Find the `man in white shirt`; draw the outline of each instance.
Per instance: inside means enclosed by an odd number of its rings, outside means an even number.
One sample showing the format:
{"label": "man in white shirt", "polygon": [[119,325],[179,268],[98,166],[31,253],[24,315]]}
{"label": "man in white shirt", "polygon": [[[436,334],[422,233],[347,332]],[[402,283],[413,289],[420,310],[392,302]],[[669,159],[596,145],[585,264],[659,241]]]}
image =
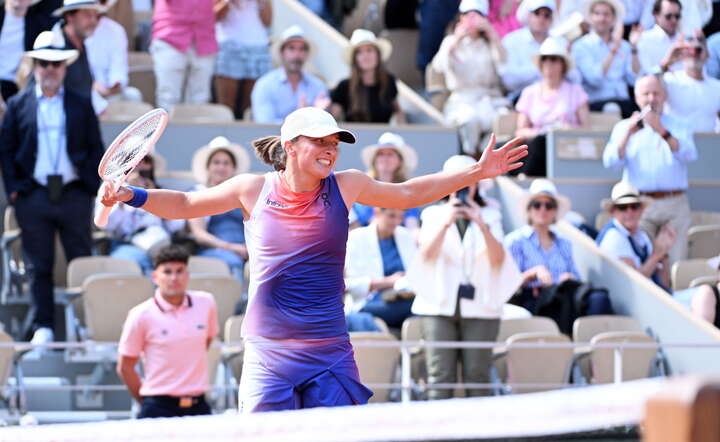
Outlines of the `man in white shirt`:
{"label": "man in white shirt", "polygon": [[612,218],[601,231],[596,239],[599,247],[645,276],[652,279],[655,283],[667,290],[670,286],[669,269],[667,253],[676,238],[675,233],[667,224],[652,242],[644,230],[640,230],[640,220],[644,211],[651,202],[649,198],[641,196],[637,190],[629,183],[622,181],[613,186],[610,199],[602,200],[602,208],[611,214]]}
{"label": "man in white shirt", "polygon": [[633,185],[643,195],[653,199],[653,203],[643,214],[640,225],[652,238],[668,223],[677,234],[677,240],[669,251],[670,264],[687,257],[687,231],[690,226],[690,210],[686,191],[688,186],[687,163],[697,160],[697,152],[689,125],[686,121],[677,119],[663,112],[666,96],[666,92],[662,81],[655,76],[650,75],[640,78],[635,85],[635,98],[637,104],[642,111],[616,124],[604,152],[603,159],[606,168],[624,169],[623,180]]}
{"label": "man in white shirt", "polygon": [[[653,14],[656,24],[651,28],[643,32],[637,44],[638,52],[641,68],[643,74],[653,73],[669,49],[675,42],[678,36],[680,20],[682,16],[682,6],[679,0],[656,0],[653,6]],[[678,63],[672,66],[673,69],[681,69],[682,65]]]}
{"label": "man in white shirt", "polygon": [[533,58],[539,51],[540,45],[549,35],[549,31],[553,22],[553,16],[556,6],[554,0],[524,0],[519,8],[517,13],[518,19],[525,26],[506,35],[502,40],[506,53],[506,62],[498,69],[503,83],[509,91],[508,98],[513,99],[518,97],[523,89],[540,79],[540,73],[533,62]]}
{"label": "man in white shirt", "polygon": [[[108,101],[118,100],[133,101],[142,101],[142,96],[139,90],[133,87],[128,87],[128,38],[124,28],[118,23],[103,14],[99,19],[97,26],[92,35],[85,40],[88,60],[93,77],[93,91]],[[99,2],[104,5],[105,1]]]}
{"label": "man in white shirt", "polygon": [[[690,36],[685,40],[680,39],[671,47],[660,66],[668,94],[666,108],[669,114],[677,118],[685,118],[694,132],[715,132],[718,113],[720,112],[720,81],[705,74],[705,65],[708,58],[708,49],[702,33]],[[679,59],[684,66],[684,70],[669,71],[668,67],[675,64]]]}

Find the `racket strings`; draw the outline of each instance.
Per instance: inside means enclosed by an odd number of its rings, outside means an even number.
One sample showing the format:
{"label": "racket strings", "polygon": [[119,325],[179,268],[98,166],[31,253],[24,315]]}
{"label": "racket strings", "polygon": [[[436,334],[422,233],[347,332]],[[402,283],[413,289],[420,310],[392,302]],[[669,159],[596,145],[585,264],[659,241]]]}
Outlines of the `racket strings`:
{"label": "racket strings", "polygon": [[151,118],[143,122],[133,129],[119,144],[117,148],[105,166],[103,173],[104,178],[111,178],[128,173],[139,160],[138,156],[144,156],[148,150],[148,145],[153,138],[155,133],[161,126],[162,118]]}

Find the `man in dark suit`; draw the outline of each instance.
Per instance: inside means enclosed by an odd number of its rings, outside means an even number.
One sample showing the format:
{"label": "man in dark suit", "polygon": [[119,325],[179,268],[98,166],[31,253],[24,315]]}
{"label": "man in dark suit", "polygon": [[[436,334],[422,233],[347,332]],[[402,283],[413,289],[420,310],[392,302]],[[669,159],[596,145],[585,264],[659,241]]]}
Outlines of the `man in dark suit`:
{"label": "man in dark suit", "polygon": [[7,104],[7,110],[0,132],[0,160],[8,201],[14,205],[24,249],[33,266],[34,276],[32,287],[33,300],[36,311],[34,321],[36,329],[32,343],[45,343],[54,340],[54,312],[53,285],[54,237],[58,232],[68,260],[91,253],[91,216],[94,196],[100,184],[97,168],[104,150],[98,122],[89,99],[63,87],[67,65],[77,59],[77,51],[63,49],[64,43],[60,35],[47,31],[38,36],[32,50],[24,54],[33,60],[35,85],[12,97]]}
{"label": "man in dark suit", "polygon": [[62,0],[44,0],[40,2],[36,0],[5,0],[3,5],[0,9],[0,53],[4,54],[0,65],[0,92],[5,102],[13,95],[18,92],[18,87],[15,82],[15,73],[24,52],[31,49],[34,41],[40,32],[50,29],[57,20],[51,13],[62,4]]}

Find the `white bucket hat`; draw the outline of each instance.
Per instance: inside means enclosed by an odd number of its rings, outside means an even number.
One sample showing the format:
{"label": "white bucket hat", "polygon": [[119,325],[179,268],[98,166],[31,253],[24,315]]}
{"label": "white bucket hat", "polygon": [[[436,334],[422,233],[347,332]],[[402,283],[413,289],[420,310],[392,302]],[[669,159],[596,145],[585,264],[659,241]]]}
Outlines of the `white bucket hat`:
{"label": "white bucket hat", "polygon": [[77,50],[73,49],[65,49],[65,38],[59,33],[55,33],[51,31],[43,31],[36,38],[33,45],[33,50],[27,51],[24,55],[30,58],[49,61],[65,61],[68,66],[77,59],[79,54]]}
{"label": "white bucket hat", "polygon": [[542,56],[558,56],[564,59],[566,66],[566,73],[571,71],[574,67],[574,63],[572,58],[567,51],[567,43],[564,39],[556,37],[548,37],[542,43],[537,54],[533,56],[533,62],[540,71],[540,61]]}
{"label": "white bucket hat", "polygon": [[85,9],[91,9],[95,10],[99,13],[102,13],[106,11],[106,8],[98,3],[96,0],[64,0],[62,7],[55,10],[52,14],[54,16],[61,16],[66,13],[74,10]]}
{"label": "white bucket hat", "polygon": [[377,143],[366,147],[362,150],[361,155],[362,160],[366,168],[370,168],[377,152],[381,149],[386,148],[392,148],[402,157],[403,166],[408,173],[416,169],[418,162],[418,157],[415,149],[405,143],[404,139],[399,135],[389,132],[384,132],[379,138]]}
{"label": "white bucket hat", "polygon": [[375,34],[371,31],[363,29],[354,30],[350,39],[350,45],[343,50],[343,58],[346,64],[351,65],[354,52],[359,46],[368,45],[372,45],[376,47],[380,54],[382,60],[385,61],[389,58],[392,52],[392,44],[387,40],[383,38],[377,38]]}
{"label": "white bucket hat", "polygon": [[637,189],[629,183],[625,181],[620,181],[614,185],[611,191],[611,197],[603,199],[601,202],[601,207],[608,212],[616,205],[639,203],[646,207],[652,203],[652,199],[641,195]]}
{"label": "white bucket hat", "polygon": [[236,174],[248,172],[250,164],[250,157],[247,151],[241,145],[230,142],[225,136],[218,136],[213,139],[206,145],[198,149],[193,156],[192,161],[192,172],[193,176],[198,183],[205,185],[208,179],[207,164],[211,156],[220,149],[229,151],[234,158],[236,166],[235,172]]}
{"label": "white bucket hat", "polygon": [[454,172],[466,168],[478,162],[471,157],[466,155],[453,155],[446,160],[443,165],[442,170],[444,172]]}
{"label": "white bucket hat", "polygon": [[554,13],[556,10],[556,4],[555,0],[525,0],[521,2],[521,3],[516,12],[516,17],[518,21],[524,25],[527,25],[529,13],[537,10],[541,8],[546,8],[550,9]]}
{"label": "white bucket hat", "polygon": [[589,22],[590,15],[591,11],[593,5],[599,3],[605,3],[611,6],[615,13],[615,23],[622,23],[625,15],[625,7],[620,1],[616,0],[585,0],[582,6],[582,12],[585,20]]}
{"label": "white bucket hat", "polygon": [[314,46],[307,38],[304,29],[298,25],[292,25],[284,30],[281,35],[280,39],[273,43],[271,52],[276,62],[277,61],[281,60],[281,51],[285,44],[291,41],[301,41],[305,43],[308,49],[308,57],[311,56],[314,51]]}
{"label": "white bucket hat", "polygon": [[488,0],[462,0],[459,6],[459,11],[462,15],[472,10],[479,12],[484,16],[488,16],[489,11],[489,7]]}
{"label": "white bucket hat", "polygon": [[304,107],[294,111],[286,117],[281,127],[281,144],[284,145],[286,141],[289,141],[301,135],[315,138],[319,138],[334,134],[339,134],[340,141],[352,144],[356,142],[356,138],[354,134],[347,130],[340,128],[333,116],[329,113],[319,108],[313,107]]}
{"label": "white bucket hat", "polygon": [[554,183],[548,179],[542,178],[536,178],[531,184],[527,192],[524,193],[523,196],[518,199],[518,203],[520,211],[525,217],[527,222],[528,206],[531,201],[540,196],[544,196],[549,197],[556,201],[558,207],[557,210],[557,219],[559,220],[563,218],[571,208],[571,202],[567,197],[560,195]]}

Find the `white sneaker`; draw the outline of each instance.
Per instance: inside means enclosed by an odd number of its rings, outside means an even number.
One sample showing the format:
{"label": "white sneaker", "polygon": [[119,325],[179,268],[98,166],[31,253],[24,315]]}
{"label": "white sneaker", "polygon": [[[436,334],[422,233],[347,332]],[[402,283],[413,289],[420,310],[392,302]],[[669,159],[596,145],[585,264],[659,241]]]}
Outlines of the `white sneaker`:
{"label": "white sneaker", "polygon": [[31,340],[31,344],[44,344],[49,343],[54,341],[54,333],[52,329],[47,327],[39,327],[35,332]]}

